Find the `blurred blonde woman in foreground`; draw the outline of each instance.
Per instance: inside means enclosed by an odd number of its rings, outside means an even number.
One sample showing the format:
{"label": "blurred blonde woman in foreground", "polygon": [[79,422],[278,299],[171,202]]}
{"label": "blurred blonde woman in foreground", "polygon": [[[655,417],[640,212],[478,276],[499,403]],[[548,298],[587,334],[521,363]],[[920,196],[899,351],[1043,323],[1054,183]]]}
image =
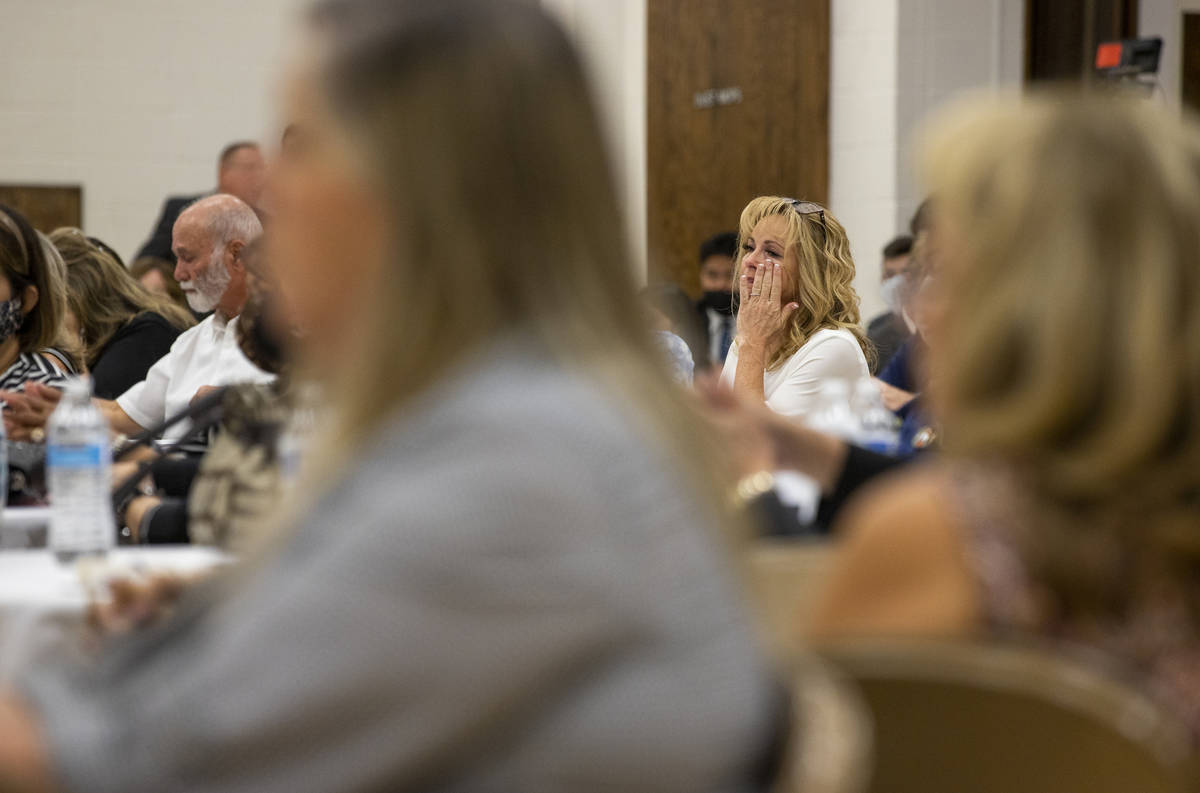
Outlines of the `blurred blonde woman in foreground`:
{"label": "blurred blonde woman in foreground", "polygon": [[562,31],[534,3],[499,0],[330,0],[317,7],[310,46],[289,81],[286,115],[299,137],[276,171],[273,241],[280,282],[305,331],[308,371],[324,384],[335,405],[292,525],[274,552],[245,575],[189,594],[160,629],[121,642],[86,670],[41,669],[26,675],[0,711],[0,785],[88,792],[501,790],[520,791],[736,791],[753,789],[772,737],[775,695],[722,556],[724,482],[656,360],[648,332],[628,321],[634,290],[617,237],[620,215],[579,60]]}
{"label": "blurred blonde woman in foreground", "polygon": [[1102,650],[1127,675],[1157,695],[1200,732],[1200,315],[1200,135],[1195,127],[1137,99],[1044,96],[963,106],[941,119],[928,143],[927,171],[937,202],[934,229],[945,308],[931,338],[932,396],[945,429],[946,462],[885,484],[844,517],[845,547],[817,625],[820,634],[1037,635],[1062,645]]}
{"label": "blurred blonde woman in foreground", "polygon": [[735,272],[737,319],[737,337],[727,357],[721,379],[744,398],[759,401],[782,415],[803,416],[813,408],[822,383],[830,379],[853,381],[870,376],[866,353],[872,348],[860,326],[859,299],[852,285],[855,270],[845,229],[827,209],[815,203],[765,195],[750,201],[740,216],[738,241],[739,257]]}

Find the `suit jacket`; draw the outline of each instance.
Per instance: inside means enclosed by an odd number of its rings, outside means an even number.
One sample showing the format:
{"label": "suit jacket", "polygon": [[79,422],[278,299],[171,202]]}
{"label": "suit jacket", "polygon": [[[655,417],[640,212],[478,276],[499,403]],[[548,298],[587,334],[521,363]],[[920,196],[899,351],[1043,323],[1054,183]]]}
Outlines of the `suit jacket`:
{"label": "suit jacket", "polygon": [[172,241],[173,227],[180,214],[189,204],[209,194],[199,194],[201,195],[169,197],[165,202],[150,238],[137,253],[135,259],[145,256],[153,256],[175,262],[175,257],[172,251]]}
{"label": "suit jacket", "polygon": [[[704,371],[710,369],[716,369],[719,373],[724,361],[713,360],[711,355],[713,340],[709,320],[708,310],[702,302],[695,303],[694,327],[693,336],[685,338],[694,351],[697,371]],[[736,333],[736,324],[730,331]]]}
{"label": "suit jacket", "polygon": [[877,354],[877,358],[872,370],[873,375],[884,369],[911,334],[902,317],[895,313],[889,312],[879,316],[870,322],[867,332],[868,339],[874,344]]}

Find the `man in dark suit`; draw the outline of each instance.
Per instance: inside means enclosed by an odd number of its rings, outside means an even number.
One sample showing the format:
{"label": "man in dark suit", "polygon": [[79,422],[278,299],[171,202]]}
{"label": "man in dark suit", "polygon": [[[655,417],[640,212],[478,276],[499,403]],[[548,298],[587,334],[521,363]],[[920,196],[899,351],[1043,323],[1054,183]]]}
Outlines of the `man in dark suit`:
{"label": "man in dark suit", "polygon": [[[265,162],[258,143],[251,141],[238,141],[225,147],[219,157],[217,186],[214,192],[230,194],[239,198],[258,212],[257,208],[263,189],[265,173]],[[151,256],[174,262],[175,257],[171,249],[173,228],[176,220],[187,206],[210,193],[197,195],[170,197],[166,200],[151,236],[139,251],[135,259],[145,256]]]}
{"label": "man in dark suit", "polygon": [[711,367],[720,370],[723,365],[731,343],[736,333],[736,326],[732,311],[733,278],[736,253],[737,237],[736,232],[723,232],[704,241],[699,249],[700,283],[703,295],[696,305],[700,325],[706,342],[705,355],[696,357],[697,370]]}
{"label": "man in dark suit", "polygon": [[898,236],[886,245],[883,251],[882,276],[882,293],[889,310],[873,319],[868,325],[867,334],[869,339],[875,346],[877,357],[872,375],[882,370],[912,333],[903,315],[901,300],[905,284],[906,270],[913,246],[912,236]]}

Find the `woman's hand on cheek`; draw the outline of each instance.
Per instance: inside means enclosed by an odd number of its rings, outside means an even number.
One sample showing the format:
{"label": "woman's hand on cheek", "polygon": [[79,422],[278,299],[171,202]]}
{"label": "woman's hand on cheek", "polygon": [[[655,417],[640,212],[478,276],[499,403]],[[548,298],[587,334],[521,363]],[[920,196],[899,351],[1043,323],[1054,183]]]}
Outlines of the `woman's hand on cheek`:
{"label": "woman's hand on cheek", "polygon": [[740,281],[740,305],[738,317],[738,332],[742,345],[765,350],[777,344],[783,334],[792,315],[800,307],[794,302],[784,304],[782,298],[782,279],[781,264],[770,259],[756,268],[756,274],[752,285],[748,276],[743,274]]}

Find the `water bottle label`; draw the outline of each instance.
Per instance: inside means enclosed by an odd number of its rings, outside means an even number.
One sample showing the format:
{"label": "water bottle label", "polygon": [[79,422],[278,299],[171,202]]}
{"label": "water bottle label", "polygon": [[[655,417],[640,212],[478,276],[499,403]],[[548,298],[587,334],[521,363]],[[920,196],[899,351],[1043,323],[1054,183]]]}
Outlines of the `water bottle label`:
{"label": "water bottle label", "polygon": [[47,448],[47,465],[56,468],[78,468],[97,467],[101,465],[103,454],[103,447],[95,444],[74,446],[52,445]]}

